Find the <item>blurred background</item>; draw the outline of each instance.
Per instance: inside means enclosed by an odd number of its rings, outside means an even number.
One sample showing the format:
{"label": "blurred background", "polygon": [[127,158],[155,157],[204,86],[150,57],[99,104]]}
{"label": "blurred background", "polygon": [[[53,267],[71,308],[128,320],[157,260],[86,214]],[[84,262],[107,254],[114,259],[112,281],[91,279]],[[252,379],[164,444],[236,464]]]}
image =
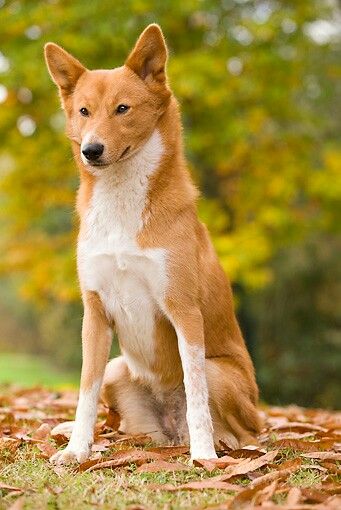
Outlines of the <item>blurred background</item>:
{"label": "blurred background", "polygon": [[77,384],[81,353],[80,333],[82,312],[75,267],[75,245],[77,222],[73,206],[79,178],[64,131],[64,117],[43,60],[43,44],[51,40],[63,46],[91,68],[108,68],[121,65],[142,29],[150,22],[161,23],[170,49],[169,81],[182,106],[186,151],[193,177],[202,191],[199,214],[210,230],[223,265],[232,280],[239,319],[256,367],[263,401],[274,404],[295,403],[312,406],[337,407],[341,402],[340,224],[341,172],[341,12],[338,0],[94,0],[87,2],[80,0],[0,0],[0,381],[27,384]]}

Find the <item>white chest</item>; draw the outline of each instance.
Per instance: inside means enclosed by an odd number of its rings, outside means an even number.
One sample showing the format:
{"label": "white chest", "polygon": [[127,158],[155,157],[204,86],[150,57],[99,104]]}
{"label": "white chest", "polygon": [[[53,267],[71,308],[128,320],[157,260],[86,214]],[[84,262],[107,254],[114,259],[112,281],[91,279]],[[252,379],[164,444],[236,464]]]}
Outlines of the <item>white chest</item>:
{"label": "white chest", "polygon": [[143,216],[148,188],[148,178],[158,166],[162,153],[162,145],[160,141],[160,135],[156,132],[139,154],[117,169],[113,169],[113,174],[106,174],[96,182],[83,229],[83,234],[78,246],[78,267],[80,282],[83,291],[92,290],[98,293],[108,316],[114,320],[121,347],[133,374],[146,376],[151,370],[154,360],[154,319],[158,304],[162,301],[166,286],[165,251],[161,249],[142,249],[138,246],[136,238],[143,226]]}

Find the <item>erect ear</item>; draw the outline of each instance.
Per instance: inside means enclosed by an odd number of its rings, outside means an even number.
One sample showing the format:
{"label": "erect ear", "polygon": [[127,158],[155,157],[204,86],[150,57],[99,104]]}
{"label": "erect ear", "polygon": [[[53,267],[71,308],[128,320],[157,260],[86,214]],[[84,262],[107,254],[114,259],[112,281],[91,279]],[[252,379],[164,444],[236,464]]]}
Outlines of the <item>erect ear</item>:
{"label": "erect ear", "polygon": [[44,48],[45,52],[45,58],[51,78],[60,89],[62,95],[67,95],[72,92],[79,78],[86,70],[86,69],[79,61],[59,46],[53,43],[47,43]]}
{"label": "erect ear", "polygon": [[126,60],[125,65],[131,69],[143,80],[149,81],[154,80],[160,83],[164,83],[166,80],[166,65],[168,52],[161,28],[156,24],[150,24],[143,32],[138,39],[134,48]]}

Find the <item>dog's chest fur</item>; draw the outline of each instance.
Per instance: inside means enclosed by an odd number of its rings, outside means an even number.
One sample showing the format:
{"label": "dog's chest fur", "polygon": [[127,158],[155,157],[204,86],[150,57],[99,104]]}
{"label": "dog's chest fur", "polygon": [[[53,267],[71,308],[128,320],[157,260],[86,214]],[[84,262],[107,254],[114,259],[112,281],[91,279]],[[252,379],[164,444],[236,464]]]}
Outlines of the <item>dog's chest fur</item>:
{"label": "dog's chest fur", "polygon": [[159,166],[163,150],[161,136],[156,130],[147,143],[137,154],[97,179],[85,219],[85,227],[78,245],[78,269],[82,291],[90,290],[98,293],[108,316],[114,320],[122,351],[126,358],[132,374],[147,379],[153,378],[152,370],[154,362],[154,325],[158,304],[162,301],[166,285],[165,254],[164,249],[141,249],[137,243],[137,236],[143,226],[143,212],[145,208],[149,177]]}

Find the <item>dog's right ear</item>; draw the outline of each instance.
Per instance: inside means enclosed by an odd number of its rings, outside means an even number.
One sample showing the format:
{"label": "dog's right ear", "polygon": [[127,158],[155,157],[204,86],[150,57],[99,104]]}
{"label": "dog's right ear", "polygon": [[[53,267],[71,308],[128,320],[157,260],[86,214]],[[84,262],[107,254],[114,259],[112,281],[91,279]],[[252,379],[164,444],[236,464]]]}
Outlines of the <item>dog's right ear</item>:
{"label": "dog's right ear", "polygon": [[51,77],[55,84],[59,87],[62,98],[65,98],[72,93],[79,78],[87,70],[79,61],[59,46],[50,42],[45,45],[44,50],[46,63]]}

